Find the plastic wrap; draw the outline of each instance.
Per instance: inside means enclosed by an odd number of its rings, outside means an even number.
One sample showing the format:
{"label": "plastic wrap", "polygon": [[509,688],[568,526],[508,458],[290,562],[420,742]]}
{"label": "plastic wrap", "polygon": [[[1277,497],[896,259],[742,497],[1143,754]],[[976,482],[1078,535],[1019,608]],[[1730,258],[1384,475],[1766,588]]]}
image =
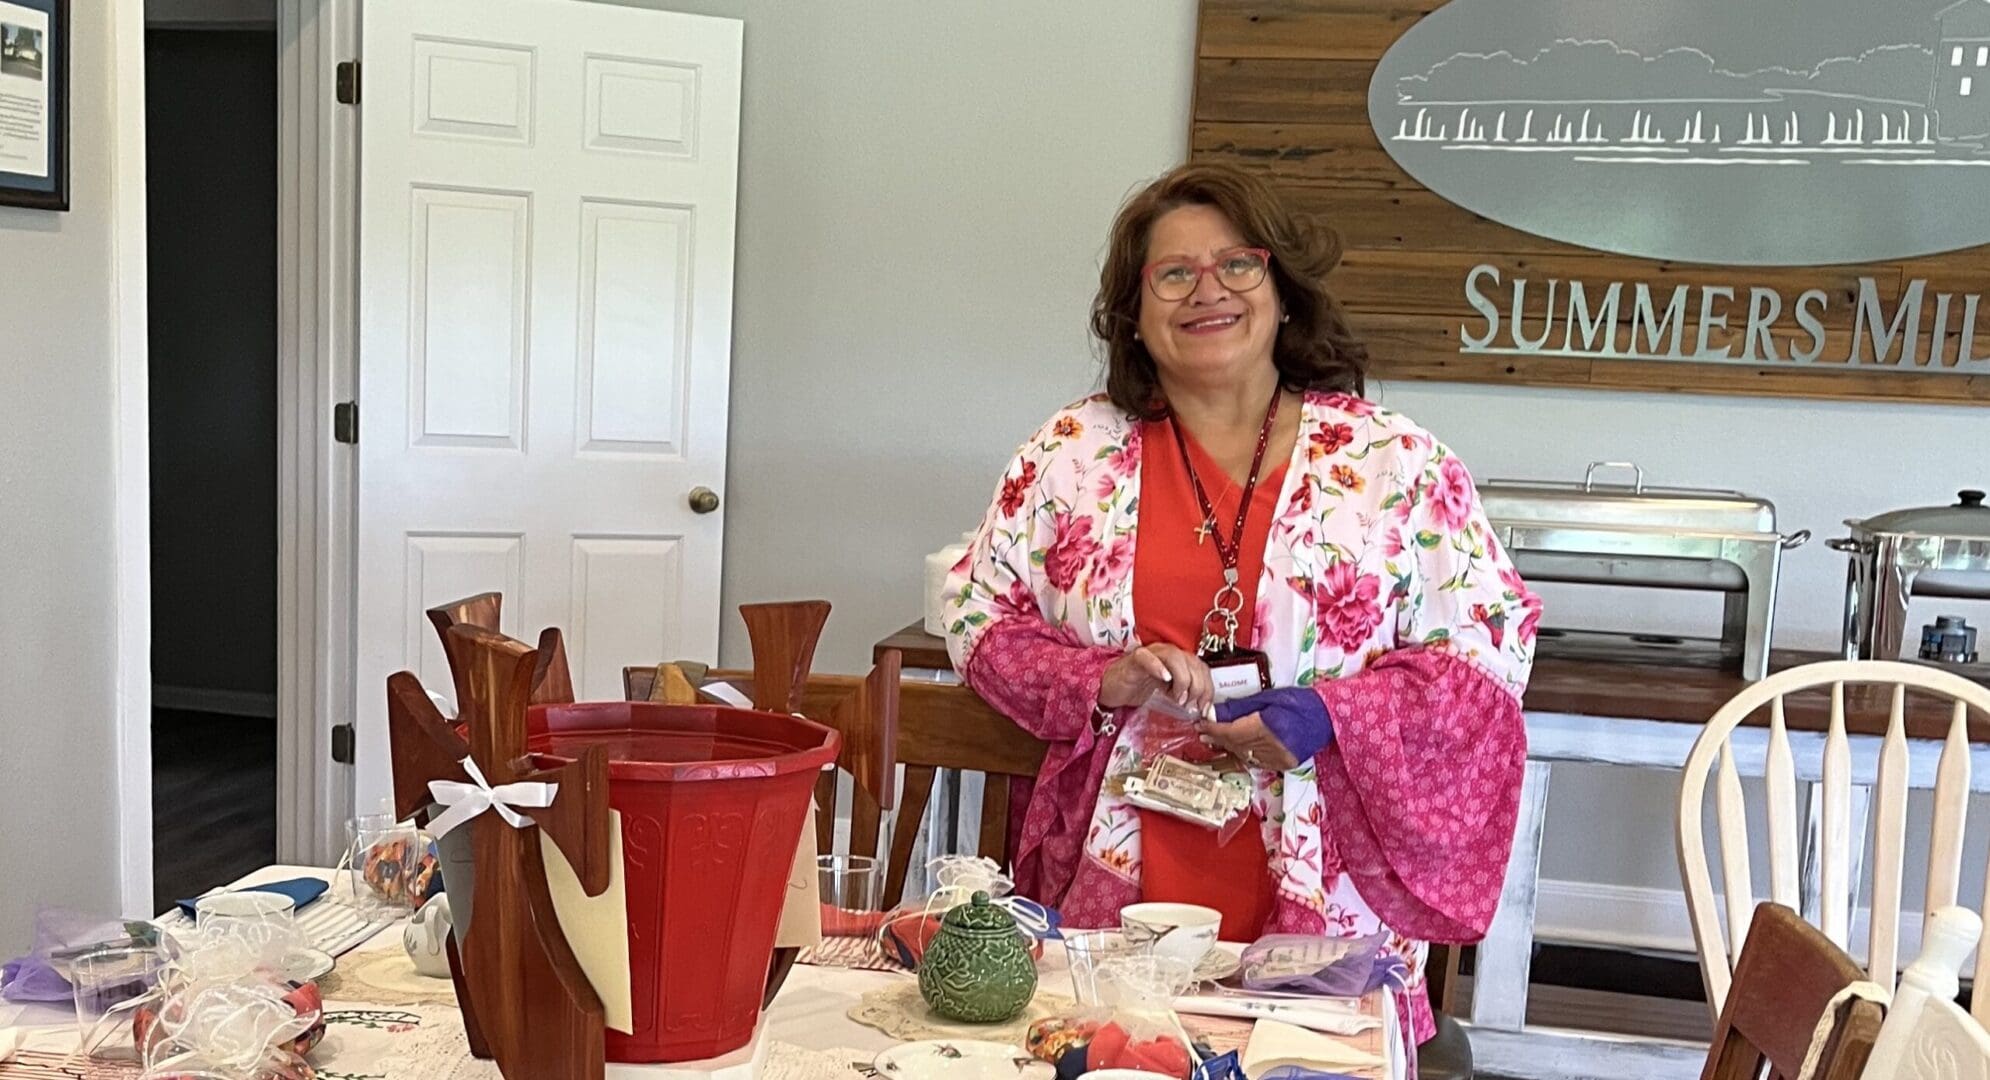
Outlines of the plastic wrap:
{"label": "plastic wrap", "polygon": [[0,997],[16,1002],[70,1003],[73,991],[67,976],[67,961],[79,954],[106,946],[157,943],[157,930],[144,923],[133,924],[62,909],[46,909],[36,916],[34,944],[30,953],[0,966]]}
{"label": "plastic wrap", "polygon": [[925,897],[908,901],[882,916],[877,938],[888,956],[916,971],[927,946],[939,932],[942,919],[952,908],[970,902],[976,892],[986,892],[994,902],[1008,910],[1029,942],[1033,957],[1041,958],[1044,940],[1058,936],[1059,915],[1054,911],[1026,898],[1013,896],[1013,882],[991,859],[950,854],[928,862],[929,878],[938,885]]}
{"label": "plastic wrap", "polygon": [[1104,1006],[1103,1019],[1087,1047],[1086,1069],[1137,1069],[1188,1080],[1200,1061],[1171,1003],[1192,981],[1189,965],[1176,960],[1148,955],[1109,958],[1100,963],[1099,980]]}
{"label": "plastic wrap", "polygon": [[1227,843],[1247,821],[1252,789],[1251,775],[1234,758],[1207,745],[1197,727],[1199,716],[1157,693],[1129,713],[1121,723],[1106,771],[1107,787],[1142,809],[1163,813],[1216,830],[1222,843]]}
{"label": "plastic wrap", "polygon": [[1377,934],[1359,938],[1337,938],[1307,935],[1269,935],[1250,945],[1242,955],[1238,980],[1245,989],[1341,998],[1358,998],[1386,984],[1403,987],[1409,969],[1403,959],[1387,951],[1388,934]]}

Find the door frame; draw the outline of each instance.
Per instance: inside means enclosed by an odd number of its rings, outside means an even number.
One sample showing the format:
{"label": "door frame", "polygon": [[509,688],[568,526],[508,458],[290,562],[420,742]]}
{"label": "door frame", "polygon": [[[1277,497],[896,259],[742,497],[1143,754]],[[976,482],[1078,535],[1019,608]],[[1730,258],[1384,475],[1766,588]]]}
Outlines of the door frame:
{"label": "door frame", "polygon": [[111,58],[110,117],[114,118],[110,190],[111,359],[113,366],[113,527],[115,620],[113,693],[118,871],[118,906],[127,917],[150,918],[153,914],[152,639],[149,406],[149,306],[145,30],[143,4],[137,0],[117,0],[102,9],[110,22]]}
{"label": "door frame", "polygon": [[278,251],[278,624],[277,855],[279,862],[331,866],[345,845],[344,824],[352,814],[352,766],[332,763],[333,728],[354,721],[357,447],[334,440],[333,407],[357,397],[357,197],[358,109],[335,101],[336,64],[359,57],[360,0],[277,0],[279,218]]}

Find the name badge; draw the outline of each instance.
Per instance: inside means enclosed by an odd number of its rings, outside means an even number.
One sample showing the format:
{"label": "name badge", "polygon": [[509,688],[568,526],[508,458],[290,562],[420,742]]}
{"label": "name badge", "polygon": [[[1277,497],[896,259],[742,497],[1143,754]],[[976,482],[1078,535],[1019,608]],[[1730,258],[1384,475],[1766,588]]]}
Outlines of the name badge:
{"label": "name badge", "polygon": [[1253,650],[1235,650],[1221,655],[1204,658],[1211,672],[1215,701],[1228,701],[1258,693],[1270,688],[1269,658],[1263,653]]}

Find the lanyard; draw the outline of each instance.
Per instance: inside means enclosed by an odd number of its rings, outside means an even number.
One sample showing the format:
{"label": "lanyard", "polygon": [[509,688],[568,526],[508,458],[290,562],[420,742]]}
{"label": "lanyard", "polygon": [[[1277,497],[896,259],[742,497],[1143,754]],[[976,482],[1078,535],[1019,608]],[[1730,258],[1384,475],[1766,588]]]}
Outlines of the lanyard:
{"label": "lanyard", "polygon": [[1198,542],[1205,537],[1212,539],[1222,567],[1224,584],[1215,593],[1210,611],[1205,615],[1199,650],[1205,657],[1234,650],[1237,626],[1244,599],[1238,584],[1240,555],[1247,521],[1268,443],[1277,416],[1280,388],[1275,387],[1260,430],[1249,474],[1243,489],[1233,534],[1226,537],[1216,521],[1214,507],[1194,467],[1181,426],[1175,417],[1170,416],[1170,425],[1202,514],[1202,522],[1198,529]]}

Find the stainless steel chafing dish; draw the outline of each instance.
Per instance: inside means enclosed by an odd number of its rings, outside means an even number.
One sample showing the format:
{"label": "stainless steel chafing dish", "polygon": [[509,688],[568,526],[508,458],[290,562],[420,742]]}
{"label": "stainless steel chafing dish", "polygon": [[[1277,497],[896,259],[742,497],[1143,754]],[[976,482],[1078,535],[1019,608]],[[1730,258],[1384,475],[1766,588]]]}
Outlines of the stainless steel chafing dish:
{"label": "stainless steel chafing dish", "polygon": [[[1725,594],[1719,652],[1722,661],[1752,680],[1766,676],[1781,554],[1810,538],[1807,530],[1786,537],[1778,532],[1772,503],[1734,491],[1646,486],[1643,470],[1628,462],[1591,463],[1581,483],[1494,480],[1480,485],[1479,492],[1489,520],[1523,576],[1535,581],[1713,591]],[[1631,484],[1598,483],[1596,474],[1607,469],[1629,470],[1635,478]]]}
{"label": "stainless steel chafing dish", "polygon": [[[1843,654],[1848,658],[1900,659],[1911,597],[1919,595],[1959,599],[1990,600],[1990,509],[1981,490],[1964,490],[1954,505],[1893,511],[1862,520],[1847,520],[1851,536],[1829,541],[1831,548],[1849,554]],[[1948,664],[1970,664],[1976,660],[1975,631],[1959,616],[1945,616],[1922,630],[1919,657]]]}

